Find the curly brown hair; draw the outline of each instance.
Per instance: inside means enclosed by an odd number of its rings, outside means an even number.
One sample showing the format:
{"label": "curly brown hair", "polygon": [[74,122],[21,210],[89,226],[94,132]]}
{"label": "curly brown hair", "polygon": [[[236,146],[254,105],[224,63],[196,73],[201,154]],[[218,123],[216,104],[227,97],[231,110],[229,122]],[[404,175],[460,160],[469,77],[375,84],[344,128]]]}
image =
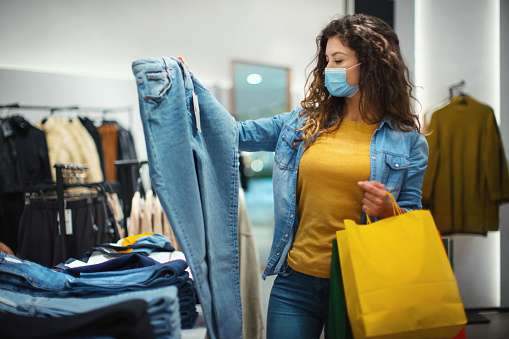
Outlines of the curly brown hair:
{"label": "curly brown hair", "polygon": [[[324,71],[327,64],[325,52],[328,39],[337,36],[343,44],[355,52],[361,67],[359,80],[360,98],[359,109],[364,122],[377,123],[383,118],[393,120],[401,130],[406,131],[416,130],[420,132],[421,128],[417,114],[415,114],[411,104],[411,99],[418,100],[413,96],[414,86],[410,78],[409,71],[403,60],[399,45],[399,40],[396,34],[389,25],[379,18],[363,14],[346,15],[328,24],[316,39],[317,51],[312,63],[316,61],[316,66],[308,76],[306,83],[306,94],[300,105],[305,109],[299,116],[305,118],[305,122],[301,128],[303,135],[299,141],[305,140],[305,145],[308,146],[313,136],[319,133],[334,131],[338,129],[343,119],[342,107],[345,99],[332,96],[326,88],[324,80]],[[372,107],[376,113],[367,114],[367,107]]]}

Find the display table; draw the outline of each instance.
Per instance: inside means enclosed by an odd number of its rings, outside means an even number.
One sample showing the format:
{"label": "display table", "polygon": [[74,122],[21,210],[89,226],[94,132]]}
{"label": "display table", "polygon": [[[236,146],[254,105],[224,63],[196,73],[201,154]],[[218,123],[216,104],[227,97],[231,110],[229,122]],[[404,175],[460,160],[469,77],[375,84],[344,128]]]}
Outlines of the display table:
{"label": "display table", "polygon": [[207,331],[201,307],[202,306],[198,304],[196,306],[198,314],[198,317],[194,326],[192,329],[188,329],[184,330],[181,331],[182,337],[182,339],[206,339],[208,338],[207,333]]}

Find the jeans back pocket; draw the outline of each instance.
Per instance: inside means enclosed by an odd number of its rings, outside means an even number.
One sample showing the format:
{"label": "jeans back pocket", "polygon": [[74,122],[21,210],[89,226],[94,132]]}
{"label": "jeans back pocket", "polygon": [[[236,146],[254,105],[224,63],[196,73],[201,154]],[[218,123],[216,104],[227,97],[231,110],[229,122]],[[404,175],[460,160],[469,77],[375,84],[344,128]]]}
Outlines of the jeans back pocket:
{"label": "jeans back pocket", "polygon": [[146,72],[146,85],[147,97],[154,100],[159,99],[170,89],[172,83],[170,77],[168,73],[164,71],[158,72]]}

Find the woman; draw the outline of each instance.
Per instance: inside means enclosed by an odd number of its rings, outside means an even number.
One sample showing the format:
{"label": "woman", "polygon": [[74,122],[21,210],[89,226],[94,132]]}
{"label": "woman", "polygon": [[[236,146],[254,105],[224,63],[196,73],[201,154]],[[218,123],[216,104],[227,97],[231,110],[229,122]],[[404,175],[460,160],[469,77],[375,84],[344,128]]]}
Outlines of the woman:
{"label": "woman", "polygon": [[420,130],[418,116],[413,113],[411,102],[413,88],[399,48],[399,40],[391,28],[379,18],[358,14],[332,21],[317,38],[316,66],[308,78],[308,91],[300,107],[291,112],[271,118],[237,123],[240,151],[275,151],[273,176],[275,211],[274,237],[264,276],[277,274],[270,296],[267,320],[267,339],[319,338],[324,327],[327,334],[330,265],[332,241],[337,230],[344,228],[343,219],[351,219],[365,223],[367,215],[376,219],[393,216],[393,208],[385,191],[392,192],[402,212],[421,208],[421,187],[427,162],[428,146]]}

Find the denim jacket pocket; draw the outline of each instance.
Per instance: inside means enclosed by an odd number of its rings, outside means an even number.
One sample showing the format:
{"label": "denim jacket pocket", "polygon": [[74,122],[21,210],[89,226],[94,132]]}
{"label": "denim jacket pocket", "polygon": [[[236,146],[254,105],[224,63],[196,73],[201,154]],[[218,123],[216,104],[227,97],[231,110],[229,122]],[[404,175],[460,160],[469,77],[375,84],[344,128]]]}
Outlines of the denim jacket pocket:
{"label": "denim jacket pocket", "polygon": [[148,72],[145,74],[146,78],[146,89],[147,97],[155,100],[159,99],[170,89],[171,85],[171,80],[169,74],[166,72],[162,71],[160,72]]}
{"label": "denim jacket pocket", "polygon": [[409,161],[407,157],[402,156],[387,154],[386,157],[385,176],[384,174],[386,190],[392,193],[393,192],[398,190],[401,188],[404,177],[409,166]]}
{"label": "denim jacket pocket", "polygon": [[293,170],[295,166],[296,159],[298,147],[292,145],[293,141],[298,138],[297,130],[294,129],[284,124],[283,127],[280,138],[276,147],[274,158],[275,162],[281,170]]}

